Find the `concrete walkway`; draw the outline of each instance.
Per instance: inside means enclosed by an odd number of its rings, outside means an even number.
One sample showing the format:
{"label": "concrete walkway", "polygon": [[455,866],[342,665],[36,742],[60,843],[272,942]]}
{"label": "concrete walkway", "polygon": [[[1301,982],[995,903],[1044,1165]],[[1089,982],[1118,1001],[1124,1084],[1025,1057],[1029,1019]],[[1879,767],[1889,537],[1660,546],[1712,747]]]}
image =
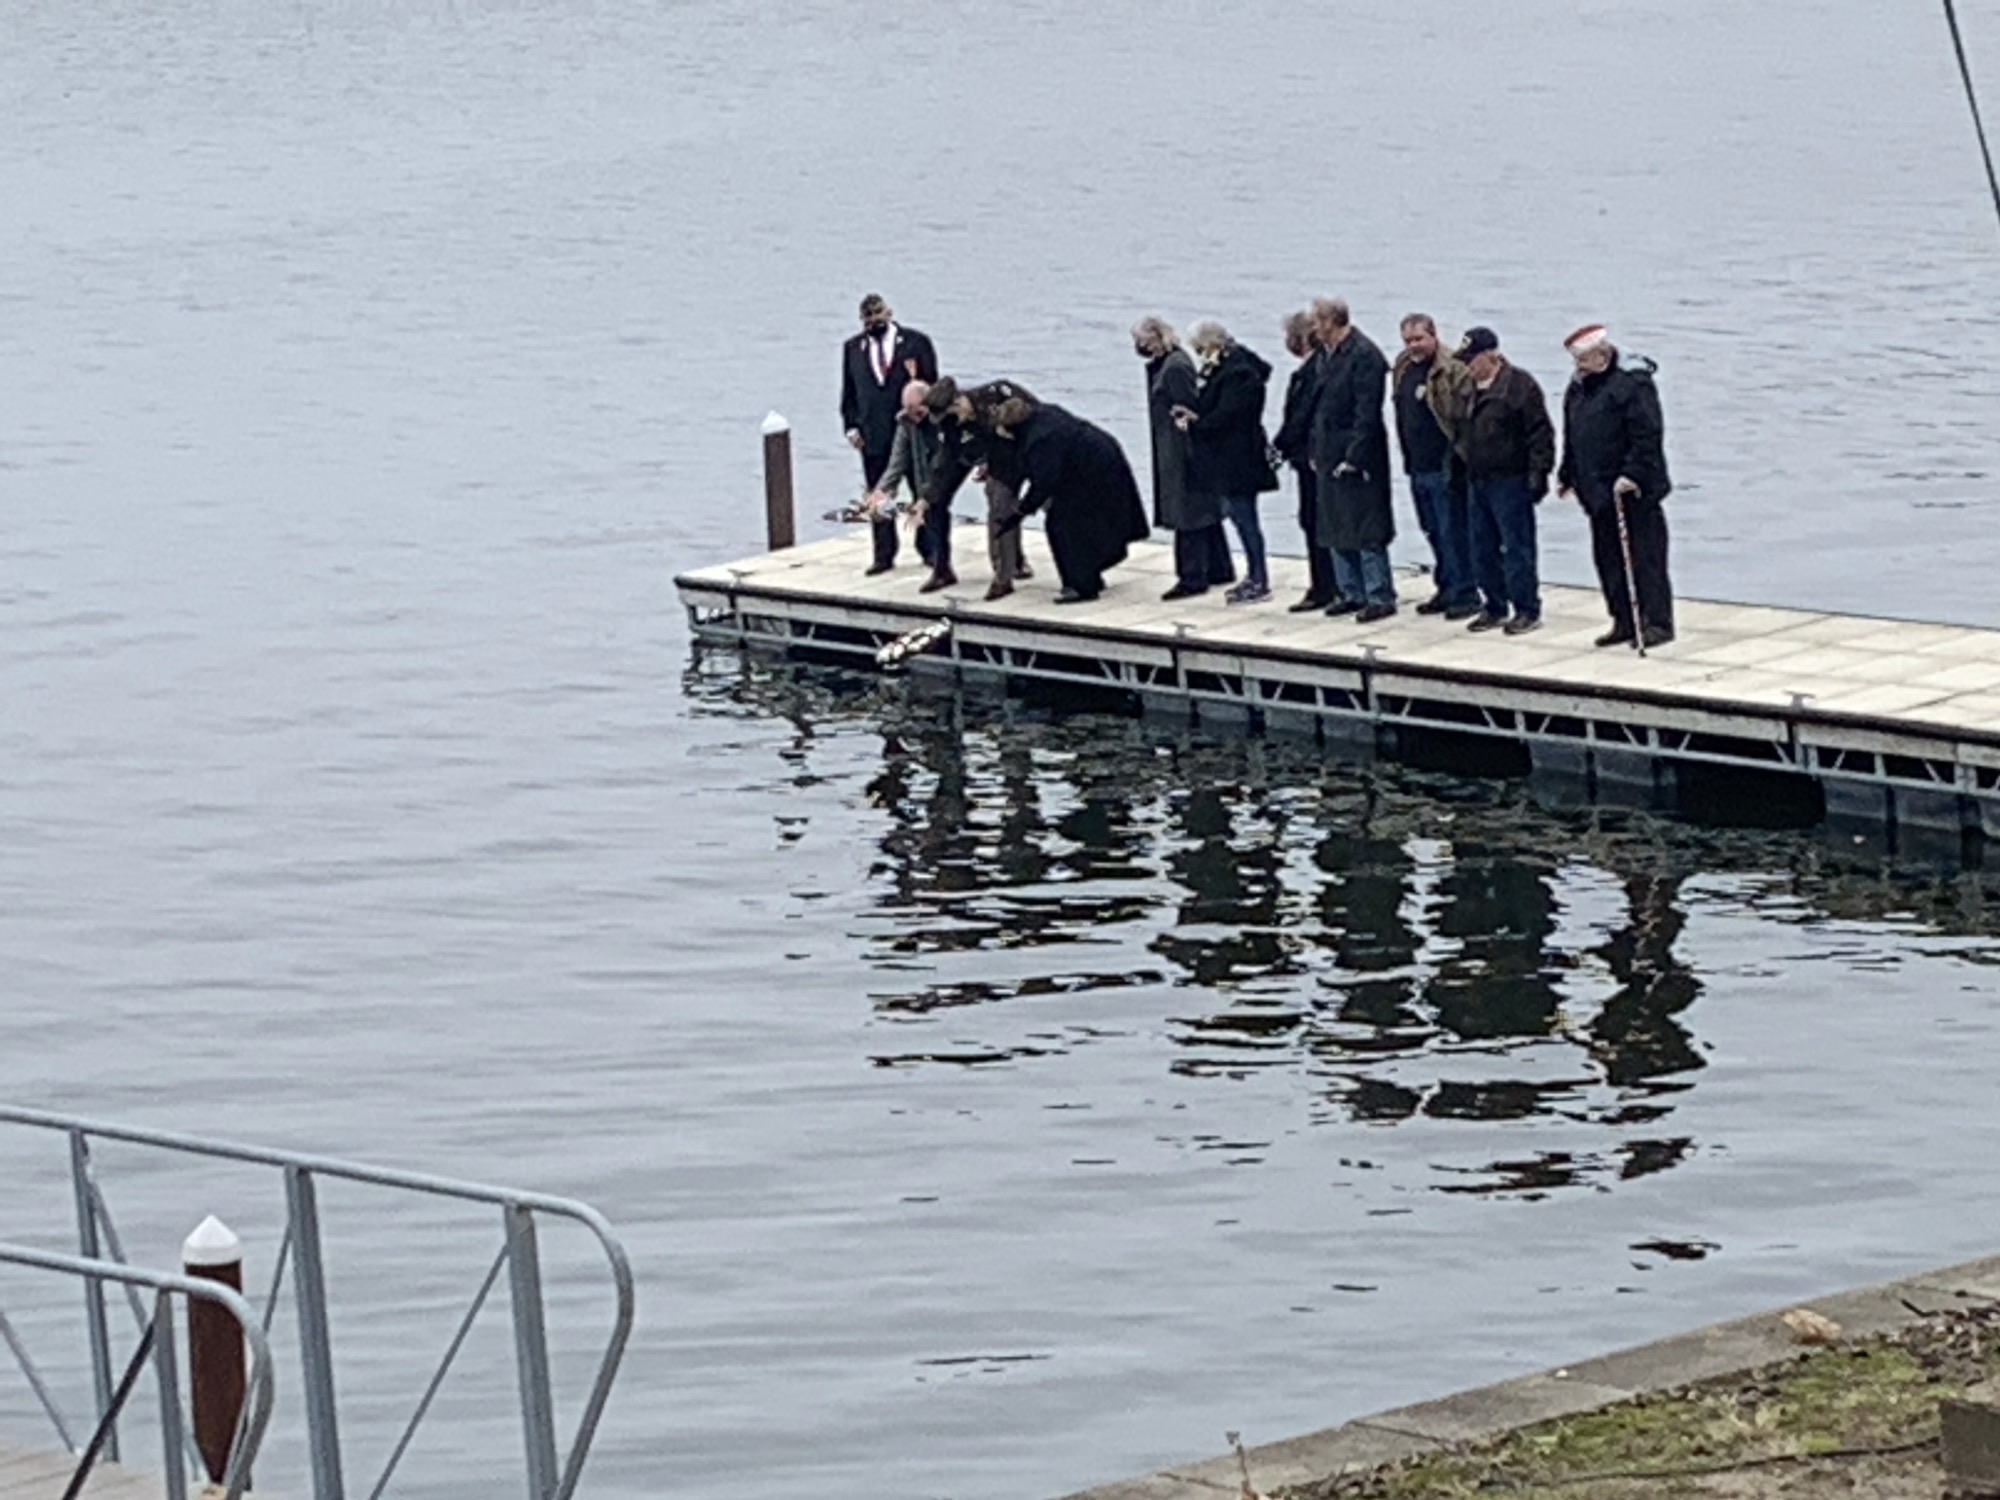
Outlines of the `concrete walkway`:
{"label": "concrete walkway", "polygon": [[[1452,1446],[1700,1381],[1737,1374],[1798,1355],[1802,1347],[1781,1321],[1782,1309],[1703,1328],[1580,1363],[1357,1419],[1344,1425],[1249,1450],[1251,1481],[1264,1493]],[[2000,1256],[1805,1303],[1839,1324],[1845,1336],[1865,1337],[1895,1332],[1938,1310],[1974,1300],[2000,1303]],[[1232,1453],[1080,1492],[1069,1500],[1216,1500],[1237,1495],[1241,1480],[1239,1462]]]}

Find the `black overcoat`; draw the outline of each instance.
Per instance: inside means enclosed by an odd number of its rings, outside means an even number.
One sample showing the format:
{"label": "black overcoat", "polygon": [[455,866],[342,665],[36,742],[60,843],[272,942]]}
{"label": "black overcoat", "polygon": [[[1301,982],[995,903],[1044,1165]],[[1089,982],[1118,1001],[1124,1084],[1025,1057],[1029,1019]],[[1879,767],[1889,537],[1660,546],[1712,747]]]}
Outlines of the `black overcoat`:
{"label": "black overcoat", "polygon": [[1187,480],[1189,436],[1178,428],[1170,415],[1175,407],[1195,408],[1200,390],[1194,361],[1185,350],[1177,348],[1147,364],[1155,524],[1168,529],[1196,529],[1220,522],[1220,509],[1213,495],[1190,494]]}
{"label": "black overcoat", "polygon": [[1310,431],[1316,394],[1318,360],[1316,351],[1302,358],[1289,377],[1280,427],[1273,439],[1273,445],[1285,461],[1301,473],[1309,473]]}
{"label": "black overcoat", "polygon": [[1192,491],[1220,497],[1252,496],[1278,488],[1262,418],[1271,366],[1251,350],[1236,345],[1227,350],[1202,383],[1195,407],[1196,419],[1189,431],[1188,488]]}
{"label": "black overcoat", "polygon": [[1378,347],[1356,328],[1336,347],[1320,351],[1311,431],[1311,459],[1318,476],[1318,544],[1338,552],[1388,546],[1395,534],[1389,442],[1383,409],[1389,367]]}
{"label": "black overcoat", "polygon": [[1563,450],[1557,480],[1573,489],[1586,507],[1595,510],[1611,507],[1613,486],[1619,477],[1631,478],[1639,487],[1641,501],[1651,503],[1664,499],[1671,489],[1663,446],[1663,419],[1650,361],[1629,367],[1615,362],[1602,373],[1574,377],[1565,392]]}
{"label": "black overcoat", "polygon": [[1022,425],[1015,440],[1026,484],[1023,511],[1044,510],[1046,538],[1064,584],[1089,592],[1100,586],[1102,571],[1125,559],[1130,542],[1143,539],[1150,533],[1137,483],[1124,451],[1109,433],[1056,405],[1044,403]]}

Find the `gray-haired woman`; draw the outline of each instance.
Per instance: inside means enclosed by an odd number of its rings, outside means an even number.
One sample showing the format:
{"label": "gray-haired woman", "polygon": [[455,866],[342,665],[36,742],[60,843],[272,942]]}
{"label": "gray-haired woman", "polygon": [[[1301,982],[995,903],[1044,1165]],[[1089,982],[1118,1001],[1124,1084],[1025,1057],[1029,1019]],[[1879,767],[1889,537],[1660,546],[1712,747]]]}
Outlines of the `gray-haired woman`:
{"label": "gray-haired woman", "polygon": [[1271,596],[1265,543],[1258,511],[1259,495],[1279,488],[1262,419],[1271,365],[1235,340],[1220,323],[1205,320],[1192,330],[1189,342],[1202,376],[1195,404],[1176,413],[1176,420],[1189,437],[1188,484],[1190,491],[1216,496],[1235,528],[1245,555],[1245,579],[1225,596],[1233,604],[1266,602]]}

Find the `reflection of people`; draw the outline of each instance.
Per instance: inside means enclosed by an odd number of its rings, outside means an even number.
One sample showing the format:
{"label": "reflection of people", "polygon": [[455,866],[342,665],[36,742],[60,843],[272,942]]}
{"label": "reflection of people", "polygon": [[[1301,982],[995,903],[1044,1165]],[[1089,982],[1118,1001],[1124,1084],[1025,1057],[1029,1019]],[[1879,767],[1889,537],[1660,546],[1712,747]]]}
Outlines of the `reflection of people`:
{"label": "reflection of people", "polygon": [[1549,872],[1506,849],[1461,845],[1440,892],[1445,902],[1438,921],[1438,935],[1458,940],[1458,950],[1428,987],[1440,1023],[1462,1039],[1546,1036],[1554,1030],[1560,1002],[1547,961],[1547,943],[1556,926]]}
{"label": "reflection of people", "polygon": [[[843,345],[841,415],[848,442],[861,454],[864,485],[872,490],[888,465],[904,387],[912,379],[935,381],[938,374],[936,355],[930,339],[916,330],[897,326],[885,298],[871,293],[860,304],[862,330]],[[873,520],[873,561],[868,571],[872,576],[892,568],[898,542],[893,519]]]}
{"label": "reflection of people", "polygon": [[1420,941],[1405,913],[1414,861],[1398,841],[1385,837],[1342,833],[1329,836],[1316,851],[1315,862],[1326,878],[1318,896],[1318,917],[1339,964],[1342,999],[1338,1014],[1341,1021],[1388,1031],[1430,1030],[1413,1007],[1415,980],[1413,969]]}
{"label": "reflection of people", "polygon": [[1632,874],[1624,880],[1630,920],[1597,950],[1621,986],[1591,1023],[1592,1051],[1602,1059],[1610,1083],[1629,1084],[1706,1066],[1686,1030],[1673,1018],[1694,1002],[1702,988],[1693,971],[1673,954],[1674,945],[1687,920],[1678,898],[1682,875]]}

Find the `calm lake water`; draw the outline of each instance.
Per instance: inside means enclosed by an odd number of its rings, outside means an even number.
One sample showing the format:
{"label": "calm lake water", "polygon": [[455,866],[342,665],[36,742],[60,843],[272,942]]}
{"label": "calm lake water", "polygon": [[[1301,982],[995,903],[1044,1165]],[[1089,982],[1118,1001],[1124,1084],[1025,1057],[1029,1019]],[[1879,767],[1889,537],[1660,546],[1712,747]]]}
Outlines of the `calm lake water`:
{"label": "calm lake water", "polygon": [[[1552,387],[1566,330],[1596,317],[1662,363],[1680,585],[1689,593],[2000,625],[1994,283],[2000,248],[1940,20],[1904,5],[1522,0],[1504,7],[1136,4],[347,3],[14,4],[0,32],[0,1099],[514,1182],[597,1202],[627,1233],[641,1281],[640,1328],[584,1487],[601,1498],[1037,1497],[1253,1441],[1996,1246],[2000,892],[1994,876],[1886,868],[1815,836],[1723,832],[1538,806],[1523,787],[1325,763],[1295,748],[984,704],[692,648],[671,577],[760,546],[756,424],[774,406],[798,425],[802,506],[813,518],[855,487],[836,418],[837,350],[860,292],[880,288],[958,371],[1014,374],[1138,443],[1144,418],[1125,330],[1139,313],[1221,317],[1273,356],[1277,318],[1312,294],[1342,293],[1378,340],[1411,308],[1488,324]],[[335,1331],[355,1442],[378,1461],[494,1247],[426,1212],[336,1204]],[[412,1495],[516,1493],[519,1453],[505,1345],[482,1333],[412,1461]],[[259,1282],[277,1236],[270,1193],[134,1164],[118,1201],[136,1254],[160,1260],[210,1207],[239,1223]],[[0,1239],[59,1238],[65,1211],[46,1151],[0,1132]],[[75,1391],[70,1293],[0,1277],[0,1298]],[[550,1247],[569,1374],[603,1319],[575,1245]],[[1549,575],[1589,577],[1581,520],[1546,515]],[[302,1496],[294,1389],[261,1484]],[[0,1432],[34,1439],[36,1413],[6,1365]],[[2000,18],[1970,16],[1975,63],[2000,80]]]}

